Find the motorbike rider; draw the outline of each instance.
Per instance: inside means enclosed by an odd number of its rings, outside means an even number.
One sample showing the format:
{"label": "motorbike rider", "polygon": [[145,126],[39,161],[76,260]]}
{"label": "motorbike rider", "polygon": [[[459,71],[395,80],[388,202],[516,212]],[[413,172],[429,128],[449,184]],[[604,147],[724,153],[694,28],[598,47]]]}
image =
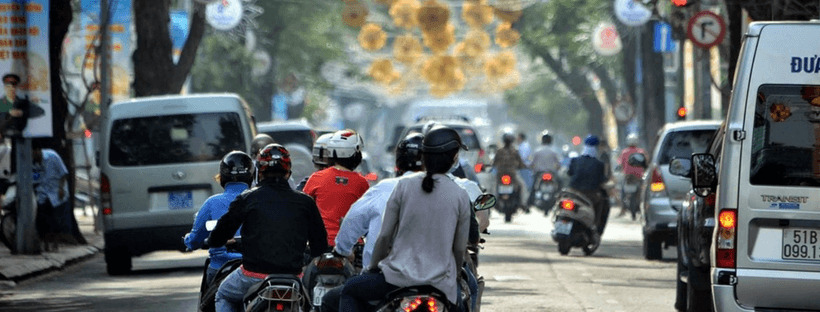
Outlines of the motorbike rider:
{"label": "motorbike rider", "polygon": [[[325,169],[331,165],[331,164],[327,156],[327,143],[330,139],[334,133],[325,133],[318,137],[315,141],[312,150],[312,162],[316,171],[320,171]],[[311,176],[307,176],[297,185],[296,190],[302,191],[308,180]]]}
{"label": "motorbike rider", "polygon": [[495,168],[497,179],[504,175],[510,175],[517,186],[520,196],[520,206],[525,207],[525,211],[529,211],[526,203],[528,190],[524,187],[525,183],[518,173],[519,169],[527,168],[514,144],[516,139],[514,134],[506,131],[502,136],[503,147],[496,152],[493,162],[492,167]]}
{"label": "motorbike rider", "polygon": [[[184,243],[189,250],[200,249],[208,235],[205,222],[212,220],[217,220],[228,211],[229,204],[241,193],[248,189],[253,180],[254,172],[253,161],[246,153],[239,151],[232,151],[225,155],[219,163],[219,172],[215,178],[226,191],[223,193],[214,195],[208,198],[196,214],[191,231],[184,236]],[[241,258],[241,253],[230,252],[224,247],[209,248],[209,265],[206,271],[205,285],[210,285],[218,269],[229,260]]]}
{"label": "motorbike rider", "polygon": [[243,264],[239,269],[229,274],[221,284],[216,295],[216,311],[241,311],[243,298],[251,286],[262,281],[268,274],[299,274],[302,270],[305,249],[309,244],[311,256],[317,257],[327,250],[326,232],[316,204],[309,196],[290,188],[287,181],[291,174],[291,161],[288,151],[280,144],[271,144],[262,149],[257,159],[257,169],[260,181],[259,187],[243,192],[230,205],[228,211],[219,220],[216,227],[209,236],[209,243],[213,246],[222,246],[231,238],[241,226],[241,234],[243,241]]}
{"label": "motorbike rider", "polygon": [[[617,162],[624,175],[624,183],[629,180],[640,181],[644,173],[644,168],[629,165],[628,160],[632,154],[639,153],[646,155],[646,151],[639,147],[638,146],[639,140],[638,135],[634,133],[630,133],[626,138],[627,147],[623,149],[618,158]],[[629,208],[622,205],[622,208],[618,215],[623,217]],[[625,194],[622,186],[621,191],[621,198],[624,198]]]}
{"label": "motorbike rider", "polygon": [[531,147],[524,132],[519,132],[516,140],[518,144],[517,146],[519,154],[526,167],[519,170],[522,179],[525,183],[525,185],[528,190],[532,188],[533,182],[533,173],[531,170],[531,166],[532,152]]}
{"label": "motorbike rider", "polygon": [[314,199],[320,211],[327,233],[327,246],[333,246],[336,235],[339,230],[342,219],[349,210],[351,205],[363,195],[369,187],[367,180],[358,173],[353,171],[361,163],[363,143],[361,136],[354,131],[349,129],[335,132],[327,142],[327,150],[328,156],[333,165],[325,169],[313,173],[307,181],[303,191]]}
{"label": "motorbike rider", "polygon": [[[541,131],[541,146],[533,153],[531,167],[534,174],[533,180],[537,182],[540,178],[537,174],[549,172],[557,178],[557,174],[561,166],[561,156],[552,148],[552,134],[547,130]],[[530,192],[530,200],[532,200],[533,191]]]}
{"label": "motorbike rider", "polygon": [[596,213],[596,229],[598,234],[602,234],[609,211],[609,205],[603,185],[606,181],[606,176],[604,163],[597,158],[597,148],[601,141],[594,135],[588,135],[584,141],[584,148],[580,156],[573,158],[570,162],[568,173],[570,178],[569,187],[578,191],[591,200]]}
{"label": "motorbike rider", "polygon": [[470,196],[446,175],[457,161],[459,148],[467,149],[462,143],[457,131],[449,127],[436,125],[424,136],[422,147],[422,157],[426,172],[413,174],[399,180],[386,205],[382,226],[369,264],[365,273],[348,279],[342,291],[340,311],[357,311],[366,310],[366,301],[383,299],[388,293],[401,287],[421,285],[430,285],[443,293],[453,305],[458,301],[458,273],[465,254],[469,234]]}

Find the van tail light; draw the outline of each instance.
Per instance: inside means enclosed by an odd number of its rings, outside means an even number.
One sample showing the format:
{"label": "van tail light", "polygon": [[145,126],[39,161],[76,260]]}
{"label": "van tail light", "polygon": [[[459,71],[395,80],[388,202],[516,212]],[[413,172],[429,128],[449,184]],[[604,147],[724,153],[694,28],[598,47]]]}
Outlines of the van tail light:
{"label": "van tail light", "polygon": [[509,175],[504,175],[501,177],[501,181],[503,185],[510,185],[511,183],[511,176]]}
{"label": "van tail light", "polygon": [[655,168],[652,173],[651,179],[650,190],[651,192],[655,192],[655,193],[664,191],[665,189],[665,185],[663,179],[663,177],[659,170],[659,168]]}
{"label": "van tail light", "polygon": [[554,176],[550,173],[544,173],[541,177],[542,181],[552,181],[553,177]]}
{"label": "van tail light", "polygon": [[112,211],[111,198],[111,189],[109,180],[105,174],[101,174],[100,189],[100,196],[102,211],[102,215],[111,215]]}
{"label": "van tail light", "polygon": [[573,200],[569,199],[565,199],[560,202],[560,207],[563,209],[571,211],[574,210],[575,206],[575,204]]}
{"label": "van tail light", "polygon": [[716,263],[717,267],[734,269],[736,266],[736,250],[737,214],[737,209],[722,209],[718,215],[718,228],[716,238]]}
{"label": "van tail light", "polygon": [[474,168],[474,172],[477,173],[479,173],[483,171],[483,168],[484,164],[480,162],[476,164],[475,164]]}

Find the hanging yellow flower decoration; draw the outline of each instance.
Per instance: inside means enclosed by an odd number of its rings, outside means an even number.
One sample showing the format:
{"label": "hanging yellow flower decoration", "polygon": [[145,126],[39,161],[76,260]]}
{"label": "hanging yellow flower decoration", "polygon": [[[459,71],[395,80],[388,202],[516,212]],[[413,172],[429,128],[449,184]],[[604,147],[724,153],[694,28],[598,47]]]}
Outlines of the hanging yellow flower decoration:
{"label": "hanging yellow flower decoration", "polygon": [[493,10],[491,6],[486,5],[486,0],[475,1],[465,0],[462,7],[462,18],[468,25],[474,28],[481,28],[493,21]]}
{"label": "hanging yellow flower decoration", "polygon": [[343,22],[349,26],[354,27],[360,27],[366,23],[366,19],[369,12],[366,5],[361,4],[357,1],[346,1],[345,7],[343,8],[342,15]]}
{"label": "hanging yellow flower decoration", "polygon": [[442,4],[435,0],[426,0],[417,11],[417,20],[423,32],[430,33],[438,32],[448,25],[450,11],[448,5]]}
{"label": "hanging yellow flower decoration", "polygon": [[515,54],[511,51],[505,51],[500,53],[499,53],[494,57],[502,73],[503,74],[507,74],[514,71],[516,63],[516,59]]}
{"label": "hanging yellow flower decoration", "polygon": [[479,56],[485,52],[489,48],[491,44],[491,40],[489,35],[485,32],[480,30],[471,30],[465,37],[463,42],[464,46],[464,52],[467,56],[471,57],[475,57]]}
{"label": "hanging yellow flower decoration", "polygon": [[465,79],[463,74],[459,71],[443,83],[435,84],[430,85],[430,91],[431,95],[438,97],[443,97],[450,94],[462,89],[465,83]]}
{"label": "hanging yellow flower decoration", "polygon": [[520,38],[520,33],[514,29],[511,28],[511,24],[507,23],[501,23],[496,27],[495,36],[495,40],[496,44],[503,48],[507,48],[512,46],[516,44]]}
{"label": "hanging yellow flower decoration", "polygon": [[378,24],[370,23],[364,26],[363,26],[358,36],[358,40],[361,46],[365,49],[371,51],[380,50],[386,43],[387,35]]}
{"label": "hanging yellow flower decoration", "polygon": [[501,20],[507,23],[512,23],[518,20],[522,15],[522,11],[518,10],[514,11],[509,11],[503,10],[496,8],[494,8],[494,12],[496,17]]}
{"label": "hanging yellow flower decoration", "polygon": [[444,84],[447,80],[457,76],[457,72],[464,76],[460,69],[456,58],[448,55],[439,55],[428,58],[424,63],[422,69],[422,77],[431,84]]}
{"label": "hanging yellow flower decoration", "polygon": [[395,0],[375,0],[376,2],[384,5],[388,5],[388,6],[393,4]]}
{"label": "hanging yellow flower decoration", "polygon": [[455,41],[455,33],[453,24],[448,24],[442,31],[430,32],[423,32],[423,41],[425,46],[435,53],[442,53],[446,51]]}
{"label": "hanging yellow flower decoration", "polygon": [[415,0],[399,0],[390,7],[389,14],[393,20],[394,24],[399,27],[409,30],[418,25],[417,12],[421,5]]}
{"label": "hanging yellow flower decoration", "polygon": [[404,63],[412,63],[421,56],[423,52],[423,48],[421,44],[417,38],[411,34],[408,34],[397,37],[394,42],[393,51],[394,58],[398,61]]}
{"label": "hanging yellow flower decoration", "polygon": [[378,59],[373,62],[368,70],[368,74],[376,81],[387,85],[391,83],[400,77],[399,73],[395,71],[391,61],[387,59]]}

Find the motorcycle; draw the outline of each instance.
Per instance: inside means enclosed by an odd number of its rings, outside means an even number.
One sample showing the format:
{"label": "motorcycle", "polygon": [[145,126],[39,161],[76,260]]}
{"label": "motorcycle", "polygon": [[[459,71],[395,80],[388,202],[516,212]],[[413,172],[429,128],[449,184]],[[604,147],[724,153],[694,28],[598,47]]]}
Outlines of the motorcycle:
{"label": "motorcycle", "polygon": [[512,216],[516,211],[518,209],[520,197],[517,183],[513,179],[515,178],[507,173],[498,177],[496,192],[498,199],[498,208],[505,216],[505,222],[507,223],[511,222]]}
{"label": "motorcycle", "polygon": [[558,250],[561,255],[567,255],[572,247],[581,247],[585,255],[591,255],[596,251],[600,244],[601,237],[599,232],[595,230],[596,214],[592,201],[581,193],[571,189],[564,189],[559,194],[555,209],[554,228],[551,234],[554,241],[558,243]]}
{"label": "motorcycle", "polygon": [[635,176],[631,174],[625,174],[624,177],[622,187],[622,204],[631,214],[631,219],[634,221],[637,217],[637,213],[639,209],[639,197],[640,195],[639,190],[641,182],[642,184],[641,178]]}
{"label": "motorcycle", "polygon": [[552,172],[546,171],[544,172],[539,172],[534,176],[536,177],[531,194],[532,204],[542,211],[547,215],[555,204],[556,194],[560,189],[560,185],[557,180],[557,176]]}
{"label": "motorcycle", "polygon": [[[215,311],[215,296],[222,281],[231,273],[240,267],[242,263],[242,259],[236,259],[230,260],[223,264],[214,276],[212,281],[208,284],[207,277],[207,271],[210,264],[210,257],[205,262],[202,279],[200,287],[200,291],[198,311],[203,312],[211,312]],[[241,252],[241,237],[235,237],[230,244],[226,244],[226,248],[231,252]],[[217,220],[210,220],[206,222],[206,230],[210,232],[216,227]],[[209,247],[207,241],[203,244],[202,248],[207,250]]]}
{"label": "motorcycle", "polygon": [[[13,253],[17,253],[16,230],[17,215],[16,194],[16,183],[4,178],[0,180],[0,194],[3,194],[0,209],[0,239],[9,249]],[[32,205],[36,208],[36,196],[32,196]]]}
{"label": "motorcycle", "polygon": [[337,256],[332,253],[325,253],[312,261],[310,265],[316,269],[305,269],[313,272],[312,276],[305,276],[304,283],[309,286],[307,287],[309,298],[311,298],[310,303],[312,307],[311,311],[320,311],[324,295],[330,290],[345,283],[345,281],[353,274],[353,267],[346,258]]}

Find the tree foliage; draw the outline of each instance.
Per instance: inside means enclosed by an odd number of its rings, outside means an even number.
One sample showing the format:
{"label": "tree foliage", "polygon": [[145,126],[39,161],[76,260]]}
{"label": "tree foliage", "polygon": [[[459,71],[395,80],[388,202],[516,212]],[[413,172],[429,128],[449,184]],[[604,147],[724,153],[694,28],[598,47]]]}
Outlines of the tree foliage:
{"label": "tree foliage", "polygon": [[519,87],[506,92],[505,96],[509,109],[509,113],[514,116],[527,116],[527,120],[537,120],[537,124],[532,127],[538,129],[545,128],[559,134],[563,133],[567,136],[576,135],[582,135],[587,133],[586,125],[588,120],[588,114],[584,109],[579,110],[578,101],[557,79],[542,66],[538,66],[538,69],[532,68],[530,73],[543,72],[542,74],[532,74],[530,79]]}

